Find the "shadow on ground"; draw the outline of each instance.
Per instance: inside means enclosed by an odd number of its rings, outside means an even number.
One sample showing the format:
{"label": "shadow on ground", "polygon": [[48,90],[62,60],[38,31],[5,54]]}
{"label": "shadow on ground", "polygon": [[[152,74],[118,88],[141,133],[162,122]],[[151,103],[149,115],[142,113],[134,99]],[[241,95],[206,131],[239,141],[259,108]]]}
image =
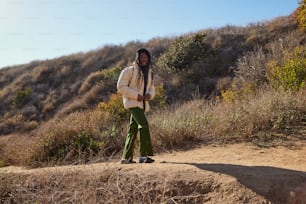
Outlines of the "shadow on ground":
{"label": "shadow on ground", "polygon": [[247,166],[228,164],[224,164],[218,163],[214,164],[175,162],[168,162],[166,163],[181,164],[187,164],[195,166],[202,170],[225,174],[235,177],[239,182],[248,188],[252,190],[258,194],[263,196],[267,199],[273,203],[287,203],[287,200],[291,191],[302,183],[306,182],[306,172],[273,167],[265,166]]}

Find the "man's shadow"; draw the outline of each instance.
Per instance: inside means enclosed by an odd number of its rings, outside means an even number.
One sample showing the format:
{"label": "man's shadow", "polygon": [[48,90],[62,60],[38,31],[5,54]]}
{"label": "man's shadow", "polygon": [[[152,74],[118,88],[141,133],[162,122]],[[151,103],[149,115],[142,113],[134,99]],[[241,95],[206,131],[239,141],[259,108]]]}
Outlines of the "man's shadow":
{"label": "man's shadow", "polygon": [[273,167],[265,166],[247,166],[228,164],[223,164],[219,163],[213,164],[197,163],[193,163],[167,162],[165,163],[182,164],[187,164],[195,166],[202,170],[225,174],[235,177],[239,182],[255,192],[260,195],[261,195],[273,203],[286,203],[291,191],[298,186],[305,182],[306,182],[306,172]]}

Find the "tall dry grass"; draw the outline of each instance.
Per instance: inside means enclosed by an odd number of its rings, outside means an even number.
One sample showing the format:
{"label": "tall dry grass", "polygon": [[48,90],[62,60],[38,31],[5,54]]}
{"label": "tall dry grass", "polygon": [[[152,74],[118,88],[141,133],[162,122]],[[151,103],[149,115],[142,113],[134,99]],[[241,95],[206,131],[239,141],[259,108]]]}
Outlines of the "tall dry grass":
{"label": "tall dry grass", "polygon": [[[305,119],[306,110],[305,97],[305,89],[296,94],[286,92],[262,91],[245,99],[239,101],[227,102],[213,104],[204,100],[199,99],[188,102],[180,106],[170,108],[151,115],[150,118],[154,141],[154,146],[160,150],[164,150],[183,147],[189,141],[216,142],[226,143],[231,142],[252,141],[255,139],[261,141],[267,140],[266,135],[271,135],[271,132],[281,132],[291,126],[296,125],[301,121]],[[280,138],[268,138],[271,140]],[[263,132],[268,134],[261,134]]]}
{"label": "tall dry grass", "polygon": [[175,178],[164,178],[160,175],[144,175],[134,171],[122,171],[112,168],[100,166],[100,170],[85,168],[81,168],[75,171],[51,171],[41,172],[30,175],[20,174],[17,176],[13,174],[0,174],[1,183],[0,188],[0,203],[101,203],[105,204],[122,203],[203,203],[207,198],[207,194],[217,191],[221,188],[225,190],[227,188],[226,185],[216,188],[214,179],[210,179],[205,181],[201,180],[187,180],[183,177]]}
{"label": "tall dry grass", "polygon": [[[31,146],[26,148],[29,153],[24,159],[25,163],[22,165],[39,166],[46,166],[70,164],[81,164],[89,162],[105,161],[117,154],[121,151],[122,143],[123,139],[121,137],[121,125],[115,126],[109,122],[111,117],[109,113],[100,111],[96,109],[91,111],[75,112],[63,118],[56,118],[41,126],[35,133],[35,137],[32,139],[33,143]],[[17,149],[15,153],[18,154]]]}
{"label": "tall dry grass", "polygon": [[[208,101],[200,98],[154,111],[154,107],[148,118],[155,152],[169,151],[179,148],[185,148],[189,143],[197,144],[243,142],[253,142],[260,145],[272,145],[280,141],[286,141],[288,134],[293,134],[297,132],[297,127],[301,122],[305,122],[306,108],[305,102],[306,90],[304,89],[296,93],[278,92],[271,90],[262,90],[246,98],[231,101],[217,102]],[[126,134],[128,122],[128,117],[124,113],[125,120],[114,120],[114,116],[111,110],[105,109],[79,112],[75,112],[63,118],[58,118],[40,126],[28,142],[21,142],[24,140],[10,139],[10,145],[0,147],[0,151],[5,152],[0,155],[0,160],[6,164],[14,164],[36,166],[75,164],[103,161],[113,158],[119,159],[121,154]],[[305,139],[305,135],[296,135],[300,138]],[[138,155],[137,147],[134,156]]]}

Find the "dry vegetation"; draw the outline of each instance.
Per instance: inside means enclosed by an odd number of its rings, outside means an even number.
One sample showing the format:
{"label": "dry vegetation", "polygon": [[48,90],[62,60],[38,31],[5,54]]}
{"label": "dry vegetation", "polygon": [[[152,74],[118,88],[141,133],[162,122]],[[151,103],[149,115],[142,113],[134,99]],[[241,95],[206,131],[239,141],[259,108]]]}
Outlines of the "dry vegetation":
{"label": "dry vegetation", "polygon": [[[116,92],[116,82],[121,69],[133,61],[135,50],[139,47],[146,47],[151,51],[156,63],[156,83],[158,94],[153,105],[153,111],[148,115],[152,132],[155,151],[160,152],[186,147],[186,143],[200,142],[202,144],[250,141],[260,146],[286,145],[287,140],[306,140],[304,135],[306,116],[305,93],[306,68],[305,31],[299,29],[296,15],[241,27],[228,26],[214,30],[205,30],[175,38],[157,38],[147,42],[131,42],[123,46],[109,46],[87,53],[80,53],[46,61],[35,61],[29,64],[0,69],[0,84],[2,88],[0,92],[0,167],[10,165],[45,166],[92,163],[120,157],[121,151],[125,136],[128,114],[122,107],[121,97]],[[22,202],[24,197],[9,198],[10,192],[24,194],[29,201],[48,202],[77,202],[81,196],[84,201],[89,199],[98,200],[111,198],[112,192],[118,190],[118,185],[107,185],[117,181],[110,171],[108,176],[78,181],[87,185],[86,192],[77,190],[73,192],[66,190],[65,182],[71,178],[76,179],[76,175],[67,175],[53,181],[52,175],[43,178],[48,187],[41,182],[37,182],[38,177],[25,175],[18,178],[1,176],[1,202]],[[133,192],[134,197],[113,197],[110,202],[127,199],[139,202],[150,199],[152,203],[169,202],[169,192],[160,192],[158,186],[166,185],[158,182],[155,189],[141,189],[139,194],[134,188],[120,189]],[[56,194],[48,196],[50,181],[53,187],[64,189]],[[36,189],[41,193],[24,189],[13,189],[20,182],[27,188]],[[47,197],[37,197],[43,194]]]}
{"label": "dry vegetation", "polygon": [[[122,107],[120,95],[116,94],[116,82],[121,69],[133,61],[135,49],[142,46],[149,48],[157,65],[155,69],[158,94],[153,105],[153,110],[150,114],[151,130],[156,140],[154,144],[157,152],[180,147],[187,141],[217,142],[252,141],[261,144],[274,139],[275,132],[284,132],[305,120],[305,37],[304,32],[298,29],[297,22],[293,16],[277,18],[271,21],[240,27],[227,26],[216,30],[205,30],[172,39],[157,38],[145,43],[131,42],[123,46],[109,46],[87,53],[80,53],[46,61],[36,61],[29,64],[1,69],[0,82],[3,87],[0,94],[1,100],[1,128],[0,149],[2,153],[0,158],[2,165],[20,164],[25,165],[46,165],[87,162],[106,159],[110,156],[118,156],[125,136],[127,113]],[[25,155],[18,150],[29,136],[32,144],[24,147]],[[287,79],[286,75],[295,76]],[[15,141],[16,137],[22,138]]]}
{"label": "dry vegetation", "polygon": [[[241,202],[263,202],[265,199],[255,197],[255,193],[247,189],[239,191],[240,185],[232,181],[226,181],[220,185],[218,179],[210,178],[210,176],[203,174],[202,178],[186,181],[184,177],[188,172],[180,172],[176,171],[176,176],[166,178],[155,174],[146,175],[128,170],[118,170],[111,167],[105,167],[102,172],[94,169],[88,170],[90,174],[82,171],[68,172],[40,172],[35,175],[21,175],[17,178],[12,175],[8,175],[5,177],[0,176],[2,183],[0,187],[0,192],[5,192],[0,200],[4,202],[6,201],[16,203],[31,202],[46,203],[170,203],[203,203],[215,200],[222,203],[230,201],[228,197],[218,198],[218,192],[223,192],[229,195],[234,195],[237,190],[239,192],[235,198],[230,198],[231,201]],[[146,179],[147,176],[157,178],[154,182],[150,183],[150,179]],[[15,185],[22,185],[23,189],[16,189]],[[204,179],[209,179],[209,183],[203,183]],[[252,195],[243,198],[246,193]]]}

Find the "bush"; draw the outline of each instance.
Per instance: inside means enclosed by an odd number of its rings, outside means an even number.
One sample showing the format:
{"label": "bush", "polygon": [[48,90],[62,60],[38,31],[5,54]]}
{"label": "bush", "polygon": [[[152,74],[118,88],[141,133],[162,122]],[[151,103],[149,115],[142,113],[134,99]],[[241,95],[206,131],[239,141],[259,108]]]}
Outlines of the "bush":
{"label": "bush", "polygon": [[30,88],[25,88],[27,89],[20,89],[15,92],[15,96],[13,97],[12,102],[13,107],[20,107],[28,102],[30,98],[30,93],[31,95],[32,91]]}
{"label": "bush", "polygon": [[175,70],[175,71],[187,69],[188,68],[195,62],[203,60],[208,56],[209,46],[209,45],[205,43],[205,40],[206,34],[202,33],[196,33],[198,34],[187,36],[183,36],[178,38],[170,47],[168,51],[159,58],[157,63],[160,67],[164,67],[169,70]]}
{"label": "bush", "polygon": [[33,146],[33,142],[32,137],[27,135],[21,134],[11,134],[0,138],[0,161],[3,161],[2,165],[6,166],[11,165],[23,165],[27,163],[28,162],[27,157],[29,152],[28,150]]}
{"label": "bush", "polygon": [[267,76],[269,81],[272,86],[273,87],[277,89],[283,89],[287,91],[297,91],[300,89],[305,87],[306,79],[306,48],[297,47],[293,53],[289,53],[284,59],[282,63],[279,65],[274,61],[271,62],[268,67],[268,71]]}
{"label": "bush", "polygon": [[301,28],[305,31],[306,31],[306,0],[300,0],[299,2],[299,6],[297,10],[297,19]]}
{"label": "bush", "polygon": [[232,86],[230,89],[224,90],[221,91],[221,95],[224,102],[229,103],[227,102],[232,102],[244,100],[248,100],[250,97],[251,96],[255,94],[255,88],[256,88],[253,84],[249,83],[245,83],[239,88],[234,85],[236,84],[232,84]]}
{"label": "bush", "polygon": [[77,164],[89,162],[92,162],[94,158],[101,160],[121,150],[121,140],[119,128],[111,122],[108,115],[98,110],[92,110],[94,111],[82,112],[75,112],[62,119],[58,119],[51,121],[40,127],[36,134],[37,136],[33,141],[34,145],[30,148],[29,161],[28,165],[48,165],[74,163]]}
{"label": "bush", "polygon": [[115,67],[108,69],[104,69],[101,71],[102,79],[107,79],[118,80],[121,70],[121,67]]}
{"label": "bush", "polygon": [[65,160],[71,160],[76,159],[84,161],[88,160],[90,156],[96,155],[103,147],[104,145],[103,141],[100,141],[88,132],[87,131],[75,132],[68,130],[61,135],[53,135],[56,137],[50,137],[45,146],[44,150],[46,154],[49,159],[54,161]]}
{"label": "bush", "polygon": [[128,111],[124,108],[122,100],[122,96],[118,91],[116,94],[112,94],[109,101],[107,102],[101,102],[98,104],[98,108],[102,111],[109,114],[112,119],[112,121],[117,122],[122,121],[128,118]]}
{"label": "bush", "polygon": [[251,83],[259,87],[266,83],[267,82],[265,74],[266,70],[267,54],[264,53],[262,47],[260,47],[255,50],[256,51],[248,52],[238,59],[237,63],[237,67],[235,71],[236,77],[235,76],[235,81],[242,81],[239,83]]}

